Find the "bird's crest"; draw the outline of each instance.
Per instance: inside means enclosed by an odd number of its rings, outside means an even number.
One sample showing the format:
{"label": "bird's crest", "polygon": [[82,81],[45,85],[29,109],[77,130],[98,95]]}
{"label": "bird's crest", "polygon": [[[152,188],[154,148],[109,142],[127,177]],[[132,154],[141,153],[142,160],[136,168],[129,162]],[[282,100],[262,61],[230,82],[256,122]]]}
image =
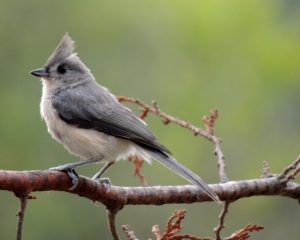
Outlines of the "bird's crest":
{"label": "bird's crest", "polygon": [[59,62],[73,54],[74,54],[73,52],[75,48],[75,43],[68,34],[67,32],[62,38],[60,42],[52,54],[47,61],[46,65],[49,66]]}

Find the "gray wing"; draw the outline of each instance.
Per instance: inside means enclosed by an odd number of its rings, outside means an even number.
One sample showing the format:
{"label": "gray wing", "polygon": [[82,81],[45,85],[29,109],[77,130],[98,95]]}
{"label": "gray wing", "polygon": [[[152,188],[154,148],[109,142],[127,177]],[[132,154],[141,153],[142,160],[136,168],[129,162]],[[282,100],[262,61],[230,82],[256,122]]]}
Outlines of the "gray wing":
{"label": "gray wing", "polygon": [[93,129],[106,134],[129,140],[146,149],[159,152],[167,156],[170,154],[169,150],[158,142],[157,138],[153,134],[141,120],[130,110],[121,104],[105,89],[96,84],[91,86],[80,86],[61,91],[53,96],[52,101],[53,106],[57,111],[60,118],[67,123],[80,128],[89,129]]}

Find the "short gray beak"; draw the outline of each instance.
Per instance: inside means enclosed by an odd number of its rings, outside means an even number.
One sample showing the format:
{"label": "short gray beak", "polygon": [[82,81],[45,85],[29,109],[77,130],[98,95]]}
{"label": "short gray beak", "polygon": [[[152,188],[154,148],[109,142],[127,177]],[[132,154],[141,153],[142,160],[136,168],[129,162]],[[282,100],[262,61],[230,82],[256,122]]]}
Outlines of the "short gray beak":
{"label": "short gray beak", "polygon": [[50,76],[49,73],[48,69],[44,67],[45,68],[41,68],[33,70],[30,72],[32,75],[39,77],[48,77]]}

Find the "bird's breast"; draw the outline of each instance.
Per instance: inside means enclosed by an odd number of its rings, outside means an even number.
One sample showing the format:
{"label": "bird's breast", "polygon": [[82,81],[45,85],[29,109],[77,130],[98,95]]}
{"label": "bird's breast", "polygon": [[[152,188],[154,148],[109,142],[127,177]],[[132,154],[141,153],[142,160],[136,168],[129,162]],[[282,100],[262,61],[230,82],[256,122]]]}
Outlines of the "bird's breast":
{"label": "bird's breast", "polygon": [[43,96],[41,102],[40,106],[40,110],[42,118],[46,123],[48,130],[49,134],[50,133],[54,139],[63,144],[64,137],[62,136],[67,133],[67,129],[65,128],[69,127],[59,118],[57,112],[52,105],[51,100],[52,99]]}
{"label": "bird's breast", "polygon": [[86,129],[80,128],[76,126],[71,125],[63,121],[59,116],[55,108],[52,106],[51,99],[46,97],[42,97],[40,108],[42,118],[44,119],[47,125],[48,131],[55,140],[64,145],[65,148],[70,152],[85,159],[96,158],[104,157],[106,161],[114,161],[124,154],[128,152],[130,148],[130,143],[126,140],[114,137],[97,131],[92,129]]}

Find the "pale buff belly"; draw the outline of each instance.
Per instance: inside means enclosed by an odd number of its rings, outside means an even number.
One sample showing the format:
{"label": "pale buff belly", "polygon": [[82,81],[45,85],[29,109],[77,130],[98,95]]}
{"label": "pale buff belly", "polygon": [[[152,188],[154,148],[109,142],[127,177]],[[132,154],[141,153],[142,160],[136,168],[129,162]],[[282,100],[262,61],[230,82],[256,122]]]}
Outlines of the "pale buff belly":
{"label": "pale buff belly", "polygon": [[127,159],[131,155],[138,155],[140,156],[150,163],[151,162],[151,158],[147,152],[130,141],[105,134],[95,130],[79,128],[68,124],[60,119],[56,111],[52,106],[50,100],[42,100],[41,105],[41,114],[47,125],[48,131],[56,141],[60,142],[69,152],[82,158],[83,159],[93,159],[96,161],[115,161],[121,159]]}

